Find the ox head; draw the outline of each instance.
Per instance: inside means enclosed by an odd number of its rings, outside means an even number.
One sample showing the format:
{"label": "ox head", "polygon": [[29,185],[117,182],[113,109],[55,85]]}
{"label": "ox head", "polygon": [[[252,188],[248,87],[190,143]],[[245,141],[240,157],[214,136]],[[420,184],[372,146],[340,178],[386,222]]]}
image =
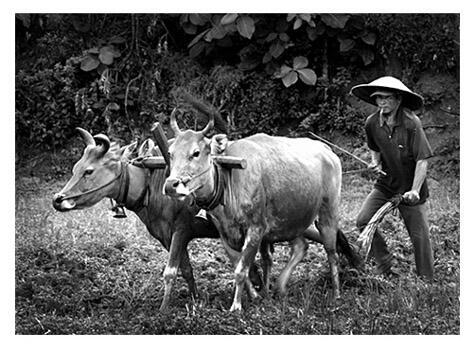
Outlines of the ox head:
{"label": "ox head", "polygon": [[94,205],[102,199],[109,196],[113,196],[114,192],[118,190],[118,180],[121,170],[121,157],[128,157],[136,146],[136,143],[120,148],[115,143],[111,144],[109,138],[103,134],[99,134],[93,137],[90,133],[81,128],[76,128],[86,145],[82,158],[74,165],[71,178],[62,190],[54,195],[53,200],[53,205],[56,210],[61,211],[67,211],[75,209],[80,209]]}
{"label": "ox head", "polygon": [[170,162],[170,174],[165,183],[163,189],[164,194],[175,197],[182,198],[190,194],[195,193],[201,189],[207,187],[213,179],[212,175],[211,140],[205,135],[212,130],[214,125],[214,120],[212,114],[208,123],[204,129],[200,131],[187,130],[183,131],[179,129],[176,119],[176,108],[170,118],[170,125],[174,133],[175,139],[169,146]]}

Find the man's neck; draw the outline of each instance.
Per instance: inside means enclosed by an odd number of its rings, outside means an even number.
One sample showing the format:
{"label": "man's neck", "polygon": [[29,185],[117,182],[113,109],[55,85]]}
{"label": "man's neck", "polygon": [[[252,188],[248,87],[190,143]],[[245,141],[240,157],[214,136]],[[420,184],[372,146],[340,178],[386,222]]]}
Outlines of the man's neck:
{"label": "man's neck", "polygon": [[396,109],[391,112],[386,114],[382,113],[381,114],[382,119],[388,126],[392,126],[396,124],[397,109]]}

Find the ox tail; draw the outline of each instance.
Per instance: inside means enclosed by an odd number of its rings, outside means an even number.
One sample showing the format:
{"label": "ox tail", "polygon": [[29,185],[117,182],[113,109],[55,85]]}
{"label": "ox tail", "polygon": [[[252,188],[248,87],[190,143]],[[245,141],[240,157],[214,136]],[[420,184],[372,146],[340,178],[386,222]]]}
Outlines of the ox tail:
{"label": "ox tail", "polygon": [[356,251],[349,242],[347,238],[344,234],[341,229],[338,229],[337,234],[337,251],[345,256],[350,264],[352,266],[360,270],[363,266],[363,261]]}
{"label": "ox tail", "polygon": [[183,88],[177,88],[176,94],[182,98],[185,102],[189,104],[200,113],[204,114],[208,119],[210,115],[214,115],[214,129],[221,133],[228,133],[228,126],[226,122],[223,118],[220,113],[216,108],[192,95]]}

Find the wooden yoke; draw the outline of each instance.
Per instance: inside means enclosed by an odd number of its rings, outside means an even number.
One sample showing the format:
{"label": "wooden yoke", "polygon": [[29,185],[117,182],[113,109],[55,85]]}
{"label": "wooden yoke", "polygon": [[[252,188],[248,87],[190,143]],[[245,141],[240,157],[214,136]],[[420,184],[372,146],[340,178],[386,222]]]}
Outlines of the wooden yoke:
{"label": "wooden yoke", "polygon": [[[150,156],[135,160],[131,163],[135,165],[153,169],[166,169],[169,164],[168,141],[160,124],[158,122],[153,125],[151,132],[161,152],[162,156]],[[212,157],[214,162],[227,169],[245,169],[247,166],[247,162],[245,159],[238,157],[222,155],[213,155]]]}
{"label": "wooden yoke", "polygon": [[231,156],[221,155],[217,156],[212,156],[213,160],[218,164],[225,168],[232,169],[236,168],[237,169],[246,169],[247,165],[247,161],[244,158]]}
{"label": "wooden yoke", "polygon": [[167,164],[169,165],[170,163],[168,148],[168,140],[159,122],[156,122],[152,127],[151,132],[157,144],[166,163]]}
{"label": "wooden yoke", "polygon": [[[246,169],[247,165],[247,161],[245,159],[238,157],[221,155],[219,156],[212,156],[213,160],[218,164],[224,168],[229,169]],[[149,156],[141,159],[133,160],[132,163],[134,165],[152,169],[165,169],[167,166],[167,162],[163,156]]]}

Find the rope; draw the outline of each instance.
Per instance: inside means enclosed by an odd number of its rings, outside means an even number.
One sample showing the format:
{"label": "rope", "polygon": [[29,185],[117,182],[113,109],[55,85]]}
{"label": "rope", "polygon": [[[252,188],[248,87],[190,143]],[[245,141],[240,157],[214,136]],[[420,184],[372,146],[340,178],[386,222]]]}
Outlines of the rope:
{"label": "rope", "polygon": [[359,248],[358,252],[363,258],[365,262],[367,260],[377,226],[383,219],[385,215],[397,207],[401,203],[402,199],[402,195],[397,195],[392,198],[379,209],[373,216],[369,222],[361,233],[357,240],[357,244]]}

